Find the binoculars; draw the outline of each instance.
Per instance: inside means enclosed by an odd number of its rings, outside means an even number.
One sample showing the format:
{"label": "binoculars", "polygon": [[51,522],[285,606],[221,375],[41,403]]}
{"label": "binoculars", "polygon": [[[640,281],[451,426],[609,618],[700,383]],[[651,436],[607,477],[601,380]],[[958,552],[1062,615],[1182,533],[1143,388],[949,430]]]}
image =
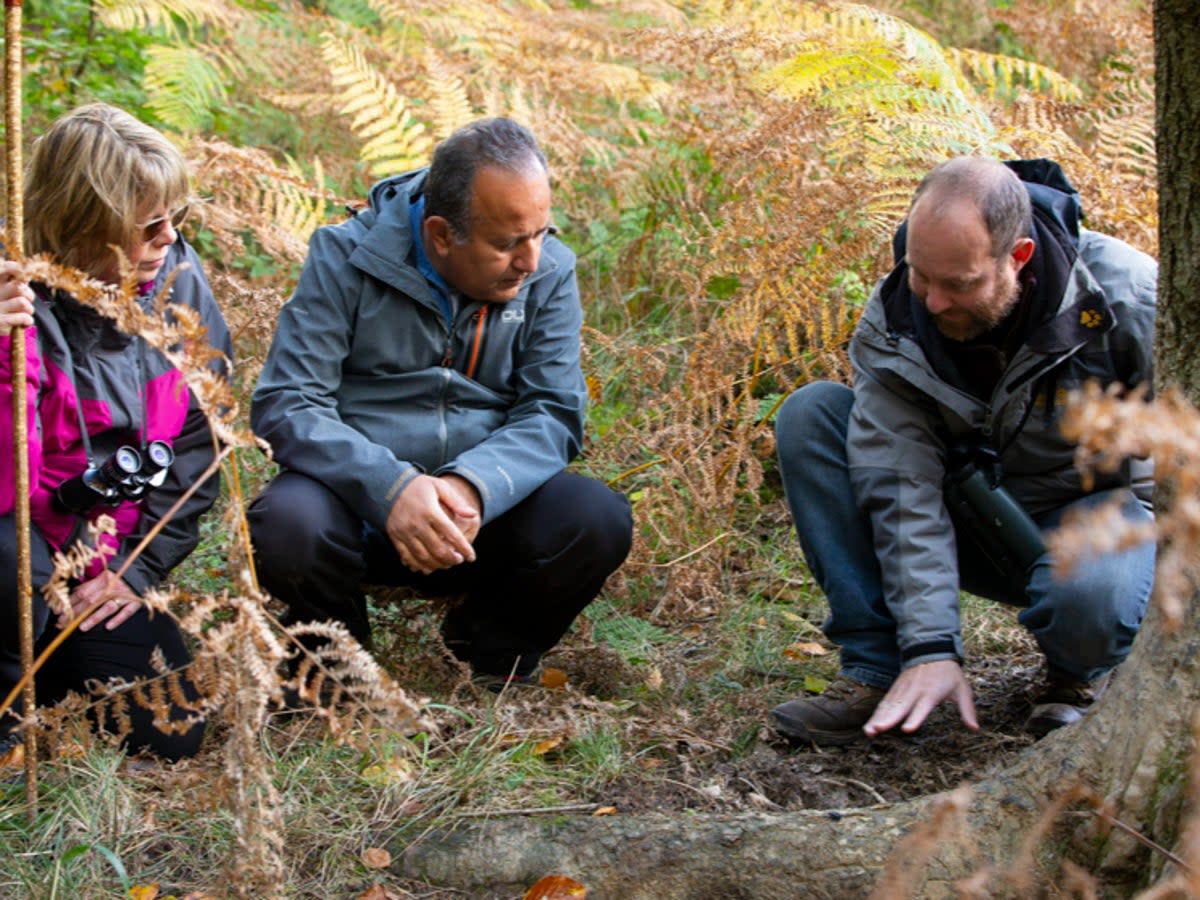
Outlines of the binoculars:
{"label": "binoculars", "polygon": [[968,462],[950,474],[944,489],[945,502],[953,517],[966,526],[978,544],[1002,569],[1013,565],[1024,574],[1046,551],[1039,528],[1028,514],[999,482],[994,473]]}
{"label": "binoculars", "polygon": [[170,445],[163,441],[151,441],[142,452],[128,445],[121,446],[98,465],[89,466],[83,473],[61,483],[55,491],[55,500],[60,509],[82,516],[89,514],[97,505],[115,506],[123,500],[138,501],[151,489],[162,484],[174,459],[174,454]]}

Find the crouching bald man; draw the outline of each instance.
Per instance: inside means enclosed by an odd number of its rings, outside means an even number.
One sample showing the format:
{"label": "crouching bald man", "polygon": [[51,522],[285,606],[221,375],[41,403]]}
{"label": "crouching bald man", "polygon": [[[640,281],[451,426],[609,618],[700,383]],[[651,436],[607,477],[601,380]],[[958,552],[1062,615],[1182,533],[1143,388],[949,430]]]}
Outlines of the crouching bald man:
{"label": "crouching bald man", "polygon": [[369,206],[344,223],[317,230],[295,292],[285,305],[252,401],[252,425],[284,469],[252,504],[248,519],[263,587],[289,605],[289,621],[340,619],[360,642],[369,643],[369,626],[361,584],[407,585],[429,594],[465,594],[441,626],[448,647],[482,676],[525,682],[534,680],[542,654],[555,645],[628,554],[633,530],[629,502],[601,483],[565,470],[582,443],[586,391],[580,364],[581,309],[573,255],[554,235],[547,161],[529,130],[507,119],[493,117],[464,126],[437,147],[430,167],[385,179],[371,189]]}
{"label": "crouching bald man", "polygon": [[1115,500],[1131,521],[1150,518],[1151,463],[1134,459],[1120,475],[1100,476],[1086,489],[1074,461],[1075,446],[1059,434],[1064,393],[1090,380],[1129,387],[1150,385],[1157,270],[1155,261],[1118,240],[1081,228],[1078,196],[1056,164],[1043,160],[1006,164],[979,158],[956,158],[936,167],[920,184],[896,244],[897,267],[875,288],[851,342],[854,388],[828,383],[807,384],[788,399],[777,418],[777,441],[786,494],[806,560],[831,605],[824,632],[840,649],[841,674],[822,695],[789,701],[771,711],[773,727],[793,740],[836,745],[896,728],[912,733],[944,699],[955,702],[967,727],[977,728],[972,692],[964,675],[959,613],[959,589],[1019,607],[1018,621],[1032,634],[1046,658],[1047,678],[1026,725],[1038,736],[1079,719],[1102,692],[1112,669],[1128,655],[1151,591],[1156,549],[1148,543],[1090,560],[1064,580],[1055,580],[1040,536],[1075,509]]}

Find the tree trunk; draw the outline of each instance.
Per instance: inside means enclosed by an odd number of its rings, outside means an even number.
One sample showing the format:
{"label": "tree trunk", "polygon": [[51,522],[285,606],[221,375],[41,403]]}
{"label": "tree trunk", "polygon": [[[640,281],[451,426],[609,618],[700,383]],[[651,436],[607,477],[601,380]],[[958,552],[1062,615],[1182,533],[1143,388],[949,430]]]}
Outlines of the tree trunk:
{"label": "tree trunk", "polygon": [[[976,785],[967,816],[972,846],[951,835],[925,841],[933,856],[914,885],[884,882],[893,874],[884,867],[897,844],[928,813],[929,799],[855,811],[723,816],[689,815],[551,819],[502,819],[426,835],[412,845],[396,848],[398,873],[466,890],[474,897],[512,897],[553,871],[568,875],[588,886],[590,898],[656,899],[862,897],[873,884],[892,891],[885,896],[957,897],[952,884],[987,865],[1002,867],[1015,863],[1013,877],[1052,876],[1066,857],[1096,875],[1107,896],[1127,897],[1161,865],[1144,846],[1117,829],[1098,841],[1095,817],[1058,816],[1054,841],[1041,841],[1036,861],[1021,851],[1026,837],[1041,826],[1051,799],[1081,782],[1106,799],[1115,818],[1168,848],[1178,841],[1192,720],[1200,700],[1200,606],[1194,597],[1179,629],[1168,634],[1156,608],[1151,610],[1130,658],[1122,665],[1107,696],[1085,720],[1030,747],[1009,769]],[[1200,330],[1200,198],[1196,183],[1200,160],[1200,23],[1193,0],[1157,0],[1155,21],[1161,263],[1156,364],[1158,386],[1181,385],[1195,404],[1200,396],[1200,356],[1193,347]],[[993,887],[1003,879],[996,874],[985,883]],[[914,859],[922,846],[904,849]]]}
{"label": "tree trunk", "polygon": [[1182,386],[1193,404],[1200,403],[1200,354],[1195,353],[1195,340],[1200,331],[1200,215],[1197,175],[1200,170],[1200,35],[1194,0],[1156,0],[1154,14],[1156,81],[1156,145],[1158,162],[1160,270],[1157,323],[1156,378],[1160,386],[1171,384]]}

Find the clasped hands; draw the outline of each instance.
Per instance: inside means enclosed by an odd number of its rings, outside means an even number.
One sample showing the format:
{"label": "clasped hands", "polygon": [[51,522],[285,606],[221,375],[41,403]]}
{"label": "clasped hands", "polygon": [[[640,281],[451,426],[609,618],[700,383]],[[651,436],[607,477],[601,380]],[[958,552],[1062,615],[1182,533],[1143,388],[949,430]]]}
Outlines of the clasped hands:
{"label": "clasped hands", "polygon": [[912,733],[919,728],[936,705],[947,699],[953,700],[959,708],[961,718],[970,730],[979,730],[972,692],[959,663],[952,658],[914,665],[903,670],[876,708],[872,716],[864,727],[864,731],[871,739],[899,725],[903,733]]}
{"label": "clasped hands", "polygon": [[405,567],[426,575],[476,559],[472,544],[481,526],[482,503],[474,486],[458,475],[440,476],[420,475],[406,486],[391,509],[386,524],[386,532]]}

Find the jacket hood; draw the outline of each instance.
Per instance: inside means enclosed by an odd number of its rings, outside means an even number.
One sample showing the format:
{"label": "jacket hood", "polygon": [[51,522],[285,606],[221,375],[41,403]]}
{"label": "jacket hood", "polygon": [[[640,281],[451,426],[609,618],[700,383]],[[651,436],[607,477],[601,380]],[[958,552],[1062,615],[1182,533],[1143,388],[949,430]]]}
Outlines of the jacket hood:
{"label": "jacket hood", "polygon": [[406,207],[419,194],[429,169],[423,168],[390,177],[378,182],[371,187],[368,196],[368,207],[379,215],[394,205],[398,199],[403,199]]}

